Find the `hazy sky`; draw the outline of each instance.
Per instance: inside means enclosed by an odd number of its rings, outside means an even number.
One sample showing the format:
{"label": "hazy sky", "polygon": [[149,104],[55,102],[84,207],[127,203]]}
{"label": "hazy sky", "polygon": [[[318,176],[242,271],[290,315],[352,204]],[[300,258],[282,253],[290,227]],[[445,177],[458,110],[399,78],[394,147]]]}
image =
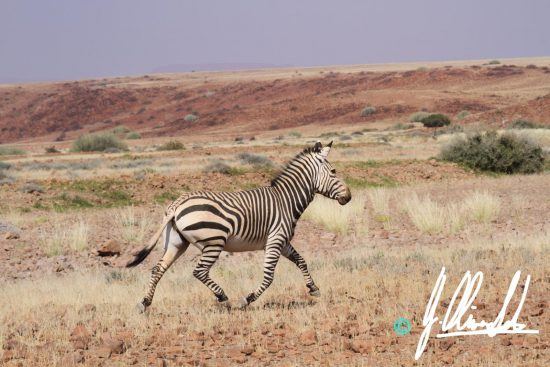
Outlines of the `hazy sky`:
{"label": "hazy sky", "polygon": [[0,80],[50,80],[140,74],[148,73],[163,66],[177,64],[260,63],[298,66],[511,57],[550,55],[550,0],[332,0],[271,0],[170,1],[156,0],[0,0]]}

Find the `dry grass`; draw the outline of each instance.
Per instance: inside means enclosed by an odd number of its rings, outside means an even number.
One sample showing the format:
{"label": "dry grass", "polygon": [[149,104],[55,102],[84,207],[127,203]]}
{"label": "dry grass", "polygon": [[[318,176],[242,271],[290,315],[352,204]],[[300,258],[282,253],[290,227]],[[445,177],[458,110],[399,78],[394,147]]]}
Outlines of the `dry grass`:
{"label": "dry grass", "polygon": [[447,233],[453,234],[461,230],[470,222],[486,223],[495,219],[500,211],[500,199],[486,191],[475,191],[470,193],[461,201],[437,202],[431,199],[429,195],[425,196],[421,198],[414,192],[404,199],[404,209],[415,226],[421,231],[428,234]]}
{"label": "dry grass", "polygon": [[[329,231],[342,234],[347,233],[352,226],[366,230],[368,229],[365,209],[366,196],[364,192],[353,193],[353,199],[347,204],[343,206],[336,201],[317,195],[312,203],[308,207],[301,218],[315,222],[321,225]],[[364,225],[359,226],[360,222]]]}
{"label": "dry grass", "polygon": [[[450,281],[455,285],[465,270],[483,270],[489,278],[482,289],[479,302],[486,303],[491,312],[498,312],[493,300],[501,297],[510,278],[520,268],[534,278],[527,297],[535,302],[548,290],[548,285],[541,282],[548,259],[550,233],[544,232],[521,238],[514,234],[499,241],[480,238],[446,247],[436,246],[405,250],[401,247],[384,249],[364,247],[329,255],[306,253],[305,257],[311,259],[312,274],[322,291],[322,298],[314,301],[304,297],[305,289],[299,272],[290,262],[280,262],[274,284],[258,302],[248,309],[228,312],[217,308],[210,292],[191,276],[193,266],[185,256],[160,282],[150,315],[146,317],[135,312],[134,305],[142,297],[149,276],[136,270],[76,272],[63,277],[48,276],[32,281],[0,284],[4,300],[0,305],[4,336],[17,328],[19,341],[36,346],[36,334],[40,335],[40,341],[50,341],[52,351],[63,351],[69,343],[69,334],[77,323],[113,333],[130,329],[134,336],[126,341],[129,350],[138,351],[147,347],[146,340],[152,335],[164,335],[153,340],[159,346],[182,337],[182,330],[229,336],[224,344],[247,344],[253,340],[257,350],[265,351],[273,337],[262,331],[273,330],[273,325],[286,325],[286,339],[297,338],[302,331],[314,327],[318,332],[320,345],[327,342],[331,351],[340,352],[346,349],[344,340],[336,339],[331,330],[347,320],[386,332],[397,316],[410,316],[415,330],[420,327],[420,314],[427,300],[439,269],[434,264],[448,264]],[[213,276],[225,289],[232,300],[256,287],[261,278],[261,265],[242,256],[235,256],[216,266]],[[407,353],[375,354],[382,358],[394,358],[411,362],[417,335],[408,337]],[[59,364],[62,353],[44,353],[34,356],[44,365]],[[202,353],[204,346],[195,350],[189,345],[184,349],[187,354]],[[511,357],[498,352],[492,357],[497,362]],[[450,286],[445,288],[443,299],[449,299],[454,289]],[[347,332],[358,333],[357,326],[347,326]],[[100,343],[99,338],[94,336],[91,348]],[[85,305],[96,305],[96,310],[86,310]],[[533,311],[527,305],[525,313]]]}
{"label": "dry grass", "polygon": [[113,221],[119,230],[120,235],[123,240],[131,244],[142,244],[145,240],[149,230],[151,223],[146,213],[131,206],[114,211],[112,215]]}
{"label": "dry grass", "polygon": [[88,239],[89,227],[86,221],[82,219],[77,220],[75,223],[67,223],[67,218],[55,218],[51,226],[51,231],[47,232],[42,232],[39,240],[47,257],[62,255],[69,251],[80,252],[86,250],[88,247]]}
{"label": "dry grass", "polygon": [[483,223],[489,222],[495,219],[500,210],[500,199],[486,191],[481,192],[479,191],[475,191],[466,198],[463,203],[463,209],[471,219]]}

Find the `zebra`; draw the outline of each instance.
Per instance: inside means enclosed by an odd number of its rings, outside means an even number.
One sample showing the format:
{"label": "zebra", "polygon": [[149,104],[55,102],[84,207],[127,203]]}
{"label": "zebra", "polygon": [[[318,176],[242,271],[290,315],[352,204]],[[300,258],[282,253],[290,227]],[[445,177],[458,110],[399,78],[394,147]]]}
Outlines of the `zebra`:
{"label": "zebra", "polygon": [[311,296],[320,297],[320,291],[310,275],[306,262],[291,244],[297,222],[302,214],[317,194],[336,200],[341,206],[347,204],[351,199],[351,193],[344,181],[338,178],[335,170],[327,160],[332,145],[332,141],[324,147],[318,142],[306,148],[292,159],[272,181],[271,185],[250,190],[235,192],[221,192],[201,191],[183,194],[168,206],[161,225],[148,244],[139,251],[133,253],[134,257],[125,265],[130,268],[142,262],[150,253],[164,232],[164,254],[160,261],[153,267],[148,289],[144,297],[137,307],[140,312],[145,312],[152,302],[156,286],[165,272],[186,250],[191,243],[201,250],[200,258],[192,274],[213,292],[218,302],[227,304],[228,298],[222,288],[209,275],[211,267],[215,264],[222,251],[235,252],[264,250],[263,279],[258,288],[239,301],[238,306],[245,307],[258,299],[271,284],[274,278],[274,271],[281,255],[295,264],[302,273]]}

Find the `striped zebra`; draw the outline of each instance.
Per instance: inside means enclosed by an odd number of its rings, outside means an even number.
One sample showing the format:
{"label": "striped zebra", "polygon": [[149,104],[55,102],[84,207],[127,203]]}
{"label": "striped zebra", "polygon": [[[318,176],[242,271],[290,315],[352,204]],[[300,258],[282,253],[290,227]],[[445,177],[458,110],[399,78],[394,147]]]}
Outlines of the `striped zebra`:
{"label": "striped zebra", "polygon": [[138,306],[139,312],[144,312],[151,304],[157,284],[166,271],[185,251],[191,243],[203,252],[192,274],[211,290],[219,302],[226,302],[228,298],[222,288],[208,274],[222,251],[235,252],[265,250],[263,280],[257,289],[241,300],[239,305],[243,307],[257,300],[273,281],[275,268],[281,255],[293,262],[302,272],[311,296],[320,296],[319,288],[315,284],[308,270],[306,262],[291,244],[296,224],[301,215],[317,194],[336,200],[343,206],[351,200],[350,190],[343,181],[336,176],[336,172],[327,159],[332,143],[324,147],[318,142],[312,147],[308,147],[290,161],[277,177],[273,179],[270,186],[239,192],[211,192],[207,191],[188,193],[183,195],[168,206],[161,226],[151,239],[149,244],[134,254],[134,258],[128,262],[127,267],[135,266],[144,260],[152,250],[163,233],[164,243],[164,256],[153,268],[148,290],[145,296]]}

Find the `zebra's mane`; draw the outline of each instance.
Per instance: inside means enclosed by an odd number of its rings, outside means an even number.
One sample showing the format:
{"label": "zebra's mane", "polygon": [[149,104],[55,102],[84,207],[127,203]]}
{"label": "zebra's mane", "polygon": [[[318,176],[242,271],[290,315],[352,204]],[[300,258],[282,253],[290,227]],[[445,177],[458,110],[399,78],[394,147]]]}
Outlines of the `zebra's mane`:
{"label": "zebra's mane", "polygon": [[303,158],[305,156],[312,153],[318,153],[318,151],[316,147],[306,147],[303,151],[299,153],[293,158],[287,162],[284,166],[275,176],[271,181],[271,186],[275,186],[280,179],[281,176],[287,169],[292,163]]}

